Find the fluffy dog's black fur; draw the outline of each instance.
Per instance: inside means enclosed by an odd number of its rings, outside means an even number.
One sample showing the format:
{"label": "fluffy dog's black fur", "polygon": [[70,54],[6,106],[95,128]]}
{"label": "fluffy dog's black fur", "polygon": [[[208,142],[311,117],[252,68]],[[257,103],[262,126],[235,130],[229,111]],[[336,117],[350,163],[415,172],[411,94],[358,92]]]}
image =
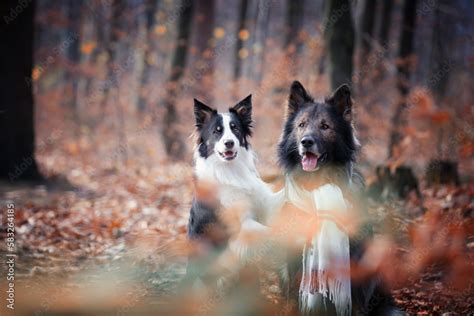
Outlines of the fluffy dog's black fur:
{"label": "fluffy dog's black fur", "polygon": [[[354,134],[352,123],[352,102],[350,88],[345,85],[337,89],[331,97],[327,98],[322,102],[315,102],[300,83],[296,81],[292,85],[287,107],[286,120],[278,150],[279,161],[286,173],[291,175],[299,185],[311,190],[327,183],[335,183],[341,187],[347,198],[351,201],[354,208],[364,216],[364,204],[362,199],[364,190],[364,181],[361,175],[353,169],[356,153],[359,146]],[[403,315],[395,306],[391,295],[383,286],[378,277],[374,277],[361,283],[352,282],[351,286],[353,315]],[[372,227],[368,224],[359,228],[359,232],[354,236],[350,236],[350,260],[356,263],[360,261],[365,251],[364,246],[372,236]],[[288,295],[290,300],[297,300],[299,288],[299,276],[302,267],[301,252],[288,261]],[[327,301],[325,305],[329,307],[320,314],[331,314],[334,310],[331,302]],[[314,159],[305,166],[303,161],[304,157]]]}

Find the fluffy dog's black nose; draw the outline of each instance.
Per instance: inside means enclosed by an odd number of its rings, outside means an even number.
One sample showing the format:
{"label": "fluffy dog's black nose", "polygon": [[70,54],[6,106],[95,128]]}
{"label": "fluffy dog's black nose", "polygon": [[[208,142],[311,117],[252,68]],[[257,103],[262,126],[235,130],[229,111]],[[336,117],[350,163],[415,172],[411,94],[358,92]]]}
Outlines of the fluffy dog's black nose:
{"label": "fluffy dog's black nose", "polygon": [[234,141],[232,140],[226,140],[224,143],[224,144],[227,149],[231,149],[234,145]]}
{"label": "fluffy dog's black nose", "polygon": [[302,144],[304,148],[309,148],[313,146],[315,142],[313,138],[314,137],[308,136],[304,136],[301,140],[301,144]]}

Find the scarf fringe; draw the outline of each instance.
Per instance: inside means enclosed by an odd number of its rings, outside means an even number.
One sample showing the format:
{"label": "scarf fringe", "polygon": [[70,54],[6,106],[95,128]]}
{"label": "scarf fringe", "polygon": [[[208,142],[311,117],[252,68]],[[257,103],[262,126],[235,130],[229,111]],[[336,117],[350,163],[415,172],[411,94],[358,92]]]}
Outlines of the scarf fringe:
{"label": "scarf fringe", "polygon": [[[312,295],[319,294],[323,297],[330,300],[335,306],[338,315],[350,315],[352,308],[350,283],[344,282],[340,280],[330,277],[326,271],[311,271],[309,283],[302,283],[310,286],[303,288],[300,292],[300,311],[305,315],[310,315],[315,306],[314,304],[310,304],[309,300]],[[302,277],[306,279],[305,275]]]}
{"label": "scarf fringe", "polygon": [[[287,198],[291,203],[308,212],[314,212],[322,217],[322,222],[326,223],[319,233],[314,236],[311,244],[305,245],[303,252],[303,272],[300,285],[299,298],[300,314],[305,315],[313,314],[319,310],[324,310],[324,307],[318,306],[317,295],[321,296],[334,304],[337,315],[342,316],[350,315],[352,311],[351,290],[350,273],[345,272],[349,267],[349,242],[347,233],[336,219],[339,217],[341,211],[347,211],[347,205],[339,188],[334,185],[328,185],[311,192],[299,188],[291,178],[287,178],[286,189]],[[332,264],[328,260],[335,255],[337,259]],[[340,269],[337,274],[331,273],[331,268]]]}

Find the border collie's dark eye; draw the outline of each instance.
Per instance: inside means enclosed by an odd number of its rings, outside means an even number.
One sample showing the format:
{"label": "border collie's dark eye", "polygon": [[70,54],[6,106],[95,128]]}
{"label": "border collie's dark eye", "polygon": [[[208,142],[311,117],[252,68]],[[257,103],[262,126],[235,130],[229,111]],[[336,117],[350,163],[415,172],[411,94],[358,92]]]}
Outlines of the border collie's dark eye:
{"label": "border collie's dark eye", "polygon": [[222,127],[221,126],[217,126],[214,132],[216,133],[220,133],[222,131]]}
{"label": "border collie's dark eye", "polygon": [[303,122],[301,122],[298,126],[302,128],[303,127],[305,126],[305,123]]}
{"label": "border collie's dark eye", "polygon": [[322,130],[326,130],[330,128],[329,127],[327,124],[324,123],[320,125],[322,126],[320,127]]}
{"label": "border collie's dark eye", "polygon": [[230,126],[232,129],[236,128],[236,125],[233,123],[231,123]]}

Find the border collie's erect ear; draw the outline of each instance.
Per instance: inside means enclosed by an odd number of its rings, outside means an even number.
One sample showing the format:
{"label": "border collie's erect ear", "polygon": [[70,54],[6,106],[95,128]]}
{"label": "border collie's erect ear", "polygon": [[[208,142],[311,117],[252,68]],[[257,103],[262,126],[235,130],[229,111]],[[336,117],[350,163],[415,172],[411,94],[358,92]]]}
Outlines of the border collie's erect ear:
{"label": "border collie's erect ear", "polygon": [[252,95],[248,95],[247,97],[240,101],[235,105],[231,108],[229,108],[229,111],[234,113],[239,117],[243,124],[250,126],[252,122]]}
{"label": "border collie's erect ear", "polygon": [[217,111],[209,107],[198,100],[194,98],[194,111],[196,123],[195,125],[198,130],[202,128],[205,123],[208,122],[213,115],[217,114]]}
{"label": "border collie's erect ear", "polygon": [[334,91],[331,97],[330,97],[325,101],[335,107],[338,112],[346,121],[351,122],[352,118],[352,105],[351,90],[347,84],[343,84]]}
{"label": "border collie's erect ear", "polygon": [[288,110],[287,114],[292,114],[296,112],[307,102],[313,102],[313,98],[308,94],[302,84],[298,81],[293,81],[293,82],[290,89],[290,93],[288,101]]}

